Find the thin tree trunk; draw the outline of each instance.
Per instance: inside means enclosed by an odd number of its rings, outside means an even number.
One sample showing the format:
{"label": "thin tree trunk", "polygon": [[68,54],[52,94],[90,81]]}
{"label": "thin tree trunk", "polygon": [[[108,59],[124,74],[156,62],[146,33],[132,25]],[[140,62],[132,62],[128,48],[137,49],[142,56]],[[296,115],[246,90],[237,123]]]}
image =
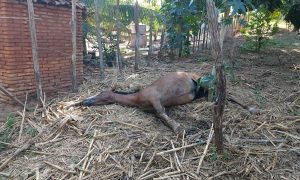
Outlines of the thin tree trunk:
{"label": "thin tree trunk", "polygon": [[163,56],[163,49],[164,45],[165,31],[164,26],[161,33],[160,45],[159,56]]}
{"label": "thin tree trunk", "polygon": [[157,41],[158,32],[156,31],[154,31],[154,41]]}
{"label": "thin tree trunk", "polygon": [[200,28],[198,36],[198,48],[197,48],[199,52],[200,48],[201,38],[201,34],[202,30],[200,25]]}
{"label": "thin tree trunk", "polygon": [[76,35],[77,33],[76,29],[77,25],[76,19],[77,21],[76,12],[76,0],[72,0],[72,19],[71,23],[72,39],[72,59],[71,63],[72,75],[72,88],[73,92],[76,92],[77,90],[77,81],[76,64],[76,55],[77,51],[76,46],[77,48],[76,41]]}
{"label": "thin tree trunk", "polygon": [[196,35],[193,35],[193,42],[192,51],[194,54],[195,50],[195,45],[196,47],[195,43],[197,42],[196,39]]}
{"label": "thin tree trunk", "polygon": [[136,34],[135,39],[135,62],[134,69],[136,72],[139,68],[139,57],[140,59],[139,47],[140,43],[139,42],[140,38],[139,29],[139,8],[138,1],[136,1],[134,11],[134,15],[135,31]]}
{"label": "thin tree trunk", "polygon": [[153,47],[152,37],[153,35],[153,15],[151,11],[150,18],[150,22],[149,37],[149,46],[148,55],[148,59],[147,63],[149,67],[150,64],[151,58],[152,57]]}
{"label": "thin tree trunk", "polygon": [[[207,26],[207,30],[206,31],[207,33],[206,38],[205,47],[207,50],[208,46],[209,34],[209,28],[211,27]],[[219,32],[218,28],[217,31]]]}
{"label": "thin tree trunk", "polygon": [[215,145],[219,154],[223,153],[223,142],[222,123],[226,97],[226,80],[224,70],[223,55],[222,48],[220,42],[220,36],[218,28],[218,16],[215,5],[213,1],[214,0],[206,0],[206,4],[208,17],[208,23],[210,32],[212,53],[215,59],[216,75],[216,91],[217,89],[216,97],[216,101],[213,107],[213,119],[215,135]]}
{"label": "thin tree trunk", "polygon": [[184,46],[183,48],[184,44],[184,40],[185,40],[182,35],[183,32],[182,31],[183,27],[182,29],[183,25],[184,24],[179,24],[179,30],[181,38],[180,39],[179,50],[177,47],[176,50],[178,50],[178,57],[181,57],[182,55],[183,50]]}
{"label": "thin tree trunk", "polygon": [[122,72],[122,68],[123,68],[121,57],[120,46],[120,20],[119,16],[120,12],[120,0],[117,0],[116,10],[115,14],[116,12],[116,23],[117,33],[116,50],[116,63],[118,68],[120,72]]}
{"label": "thin tree trunk", "polygon": [[100,15],[99,11],[100,7],[99,0],[94,0],[95,8],[95,13],[96,27],[96,31],[98,47],[99,55],[100,74],[101,79],[104,79],[104,70],[103,53],[102,41],[101,37],[102,39],[102,34],[100,26],[100,21],[99,19]]}
{"label": "thin tree trunk", "polygon": [[38,53],[37,40],[36,33],[36,29],[34,17],[34,9],[32,0],[27,0],[28,6],[29,25],[31,37],[32,48],[32,52],[34,69],[34,73],[36,82],[37,94],[37,99],[39,100],[43,99],[42,95],[43,96],[41,79],[39,67]]}
{"label": "thin tree trunk", "polygon": [[205,46],[206,36],[206,25],[207,27],[206,22],[204,26],[203,37],[202,50],[203,50]]}

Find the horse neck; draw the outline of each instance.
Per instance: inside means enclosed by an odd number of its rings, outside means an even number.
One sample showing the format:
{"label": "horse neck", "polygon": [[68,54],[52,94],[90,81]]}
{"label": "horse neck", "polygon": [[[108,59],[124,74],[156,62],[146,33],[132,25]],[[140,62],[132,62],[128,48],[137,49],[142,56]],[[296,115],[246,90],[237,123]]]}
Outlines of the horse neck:
{"label": "horse neck", "polygon": [[131,106],[138,106],[137,102],[138,96],[137,98],[138,94],[139,93],[128,94],[124,95],[124,94],[113,93],[113,97],[115,102],[122,105]]}

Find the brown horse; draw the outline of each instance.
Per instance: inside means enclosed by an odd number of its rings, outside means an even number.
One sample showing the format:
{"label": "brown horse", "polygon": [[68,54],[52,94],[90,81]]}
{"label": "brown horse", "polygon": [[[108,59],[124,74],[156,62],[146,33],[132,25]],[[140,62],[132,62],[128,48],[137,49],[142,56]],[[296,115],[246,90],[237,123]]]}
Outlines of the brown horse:
{"label": "brown horse", "polygon": [[[98,95],[90,97],[77,104],[80,104],[86,106],[99,105],[103,105],[116,103],[127,106],[139,107],[143,109],[150,109],[154,110],[161,119],[165,125],[169,126],[175,133],[180,134],[183,132],[183,128],[176,121],[172,119],[167,115],[165,111],[165,107],[180,105],[192,102],[194,100],[199,98],[208,96],[207,90],[203,88],[197,89],[197,81],[200,77],[199,75],[183,72],[173,72],[161,77],[154,82],[152,84],[137,92],[129,93],[125,93],[110,91],[103,91]],[[232,98],[227,98],[228,100],[237,104],[241,106],[245,109],[251,110],[247,107]]]}

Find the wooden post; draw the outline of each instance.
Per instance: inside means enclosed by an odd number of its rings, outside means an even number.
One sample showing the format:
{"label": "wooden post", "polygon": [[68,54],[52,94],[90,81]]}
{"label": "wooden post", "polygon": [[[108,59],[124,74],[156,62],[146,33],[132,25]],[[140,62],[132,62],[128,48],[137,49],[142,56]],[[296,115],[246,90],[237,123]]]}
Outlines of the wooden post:
{"label": "wooden post", "polygon": [[43,96],[41,79],[39,67],[38,53],[37,40],[36,33],[36,29],[34,17],[34,9],[32,0],[27,0],[28,7],[29,25],[31,37],[32,48],[32,52],[34,69],[34,73],[36,82],[37,94],[37,99],[39,100],[43,99],[42,95]]}
{"label": "wooden post", "polygon": [[134,11],[134,16],[135,30],[136,34],[135,39],[135,62],[134,69],[136,72],[139,68],[139,63],[140,59],[139,61],[140,56],[139,51],[139,43],[140,45],[139,41],[140,37],[139,30],[139,8],[138,1],[136,0]]}
{"label": "wooden post", "polygon": [[219,154],[223,153],[223,142],[222,123],[226,97],[226,79],[224,70],[223,55],[222,48],[220,42],[220,34],[218,28],[218,15],[216,10],[215,3],[211,0],[206,0],[207,13],[208,17],[208,23],[211,40],[211,46],[213,57],[215,58],[216,76],[216,91],[217,89],[216,97],[216,101],[213,107],[213,120],[215,136],[215,145]]}
{"label": "wooden post", "polygon": [[76,0],[72,0],[72,18],[71,23],[72,41],[72,58],[71,62],[72,80],[72,88],[73,92],[76,92],[77,90],[77,81],[76,64],[76,55],[77,51],[76,49],[77,47],[76,38],[77,40],[76,36],[77,32],[76,27],[77,27],[76,20],[77,19],[76,14]]}
{"label": "wooden post", "polygon": [[121,73],[122,73],[122,68],[123,68],[121,56],[120,47],[120,16],[119,18],[120,10],[120,0],[117,0],[116,8],[115,12],[116,16],[116,23],[117,33],[116,50],[116,63],[118,68]]}
{"label": "wooden post", "polygon": [[99,16],[100,16],[99,10],[100,8],[99,0],[94,0],[95,8],[95,12],[96,28],[96,33],[98,46],[99,56],[100,73],[100,78],[103,79],[104,79],[104,69],[103,54],[102,39],[101,41],[102,36],[102,32],[101,32]]}

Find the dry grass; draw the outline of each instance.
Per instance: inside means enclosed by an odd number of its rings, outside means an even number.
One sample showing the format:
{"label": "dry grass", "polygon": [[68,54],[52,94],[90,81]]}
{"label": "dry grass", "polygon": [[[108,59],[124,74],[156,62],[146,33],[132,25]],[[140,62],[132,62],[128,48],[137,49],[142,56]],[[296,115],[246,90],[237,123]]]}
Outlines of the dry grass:
{"label": "dry grass", "polygon": [[[154,60],[151,67],[146,68],[135,74],[129,70],[125,71],[122,78],[116,79],[115,71],[108,71],[105,81],[99,80],[95,69],[88,68],[86,78],[78,93],[72,94],[66,94],[54,99],[45,101],[44,107],[38,106],[34,112],[29,112],[15,116],[16,122],[11,134],[12,140],[0,154],[0,165],[25,145],[29,145],[24,151],[12,158],[0,173],[0,177],[11,179],[21,178],[38,179],[162,179],[300,179],[300,117],[298,113],[300,108],[299,87],[299,72],[291,69],[292,61],[280,67],[276,65],[264,64],[260,60],[264,55],[250,54],[241,54],[236,61],[238,66],[235,81],[228,80],[228,92],[247,104],[260,106],[260,114],[252,116],[237,106],[230,104],[225,108],[224,127],[224,139],[226,151],[223,155],[217,155],[214,148],[213,142],[209,143],[208,139],[211,126],[211,103],[202,100],[169,109],[168,114],[186,127],[193,127],[199,129],[196,133],[187,137],[177,137],[152,114],[139,109],[113,105],[90,107],[75,107],[67,109],[62,107],[68,102],[75,101],[96,94],[100,91],[109,88],[115,83],[141,85],[149,84],[160,76],[168,72],[179,70],[194,72],[199,72],[201,64],[197,59],[204,54],[199,55],[170,63],[161,62]],[[24,116],[24,128],[19,144],[18,135],[23,114]],[[28,129],[34,129],[38,132],[34,135],[29,133]],[[207,152],[203,153],[207,145]],[[2,126],[1,131],[6,128]],[[201,73],[206,73],[204,69]]]}

